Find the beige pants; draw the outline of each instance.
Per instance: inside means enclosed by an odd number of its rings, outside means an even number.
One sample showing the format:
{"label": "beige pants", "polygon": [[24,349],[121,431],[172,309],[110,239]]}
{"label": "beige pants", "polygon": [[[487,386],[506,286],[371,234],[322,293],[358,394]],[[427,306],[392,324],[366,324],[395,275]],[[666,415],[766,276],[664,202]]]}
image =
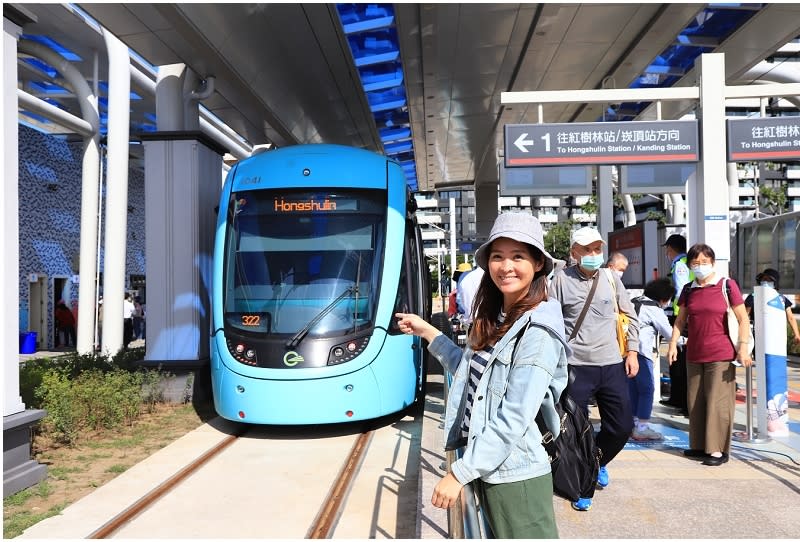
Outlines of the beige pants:
{"label": "beige pants", "polygon": [[690,449],[703,450],[707,453],[723,452],[728,454],[730,449],[735,407],[735,367],[729,362],[713,362],[701,363],[687,362],[688,384],[689,438]]}

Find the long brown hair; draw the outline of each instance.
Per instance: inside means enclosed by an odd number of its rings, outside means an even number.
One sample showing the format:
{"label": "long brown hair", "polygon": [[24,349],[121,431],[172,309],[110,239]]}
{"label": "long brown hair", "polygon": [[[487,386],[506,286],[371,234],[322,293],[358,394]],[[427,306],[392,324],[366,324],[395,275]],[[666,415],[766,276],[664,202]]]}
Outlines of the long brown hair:
{"label": "long brown hair", "polygon": [[[503,323],[498,326],[497,319],[503,307],[503,295],[493,281],[488,270],[483,276],[474,300],[475,314],[469,337],[470,346],[476,351],[485,349],[487,346],[495,344],[508,330],[521,315],[537,306],[548,297],[546,272],[542,269],[535,274],[528,291],[525,297],[512,306]],[[545,255],[535,247],[525,244],[528,251],[536,262],[544,262]]]}

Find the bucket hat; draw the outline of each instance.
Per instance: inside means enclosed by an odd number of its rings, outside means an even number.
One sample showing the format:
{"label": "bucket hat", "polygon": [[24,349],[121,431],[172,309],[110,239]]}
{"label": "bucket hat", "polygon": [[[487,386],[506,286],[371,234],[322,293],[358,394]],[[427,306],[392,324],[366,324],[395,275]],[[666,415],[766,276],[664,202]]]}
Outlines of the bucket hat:
{"label": "bucket hat", "polygon": [[780,279],[780,275],[778,271],[772,268],[766,268],[756,276],[756,283],[759,283],[764,280],[770,281],[774,283],[777,289],[777,287]]}
{"label": "bucket hat", "polygon": [[488,271],[488,253],[492,242],[498,238],[504,237],[533,246],[544,255],[544,264],[541,272],[546,275],[553,269],[553,257],[544,249],[543,231],[540,223],[537,218],[528,213],[508,212],[499,215],[495,221],[487,241],[476,250],[475,261],[484,271]]}

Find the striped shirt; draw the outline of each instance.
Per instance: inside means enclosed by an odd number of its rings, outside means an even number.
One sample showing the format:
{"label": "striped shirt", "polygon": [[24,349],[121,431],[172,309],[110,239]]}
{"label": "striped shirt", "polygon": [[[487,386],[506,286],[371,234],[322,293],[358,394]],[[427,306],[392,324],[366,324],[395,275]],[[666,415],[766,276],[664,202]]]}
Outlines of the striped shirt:
{"label": "striped shirt", "polygon": [[470,425],[472,407],[477,387],[481,377],[485,370],[488,361],[494,348],[489,345],[486,349],[474,352],[470,362],[467,396],[464,418],[462,426],[462,437],[467,439]]}
{"label": "striped shirt", "polygon": [[[464,439],[468,438],[472,408],[477,387],[493,351],[493,346],[488,346],[483,350],[474,352],[470,362],[467,397],[461,435]],[[505,313],[501,311],[497,323],[499,327],[505,320]]]}

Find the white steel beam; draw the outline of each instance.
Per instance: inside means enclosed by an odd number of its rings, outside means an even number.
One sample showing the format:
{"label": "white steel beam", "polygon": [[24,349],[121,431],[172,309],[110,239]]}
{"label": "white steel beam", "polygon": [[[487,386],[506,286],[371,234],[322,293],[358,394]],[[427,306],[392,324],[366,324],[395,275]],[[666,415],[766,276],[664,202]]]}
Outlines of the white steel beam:
{"label": "white steel beam", "polygon": [[667,88],[635,89],[601,89],[508,92],[501,92],[501,104],[540,103],[615,103],[648,101],[691,100],[699,100],[699,87],[669,87]]}
{"label": "white steel beam", "polygon": [[781,97],[800,96],[800,83],[776,83],[776,84],[725,86],[725,98],[741,98],[764,97]]}

